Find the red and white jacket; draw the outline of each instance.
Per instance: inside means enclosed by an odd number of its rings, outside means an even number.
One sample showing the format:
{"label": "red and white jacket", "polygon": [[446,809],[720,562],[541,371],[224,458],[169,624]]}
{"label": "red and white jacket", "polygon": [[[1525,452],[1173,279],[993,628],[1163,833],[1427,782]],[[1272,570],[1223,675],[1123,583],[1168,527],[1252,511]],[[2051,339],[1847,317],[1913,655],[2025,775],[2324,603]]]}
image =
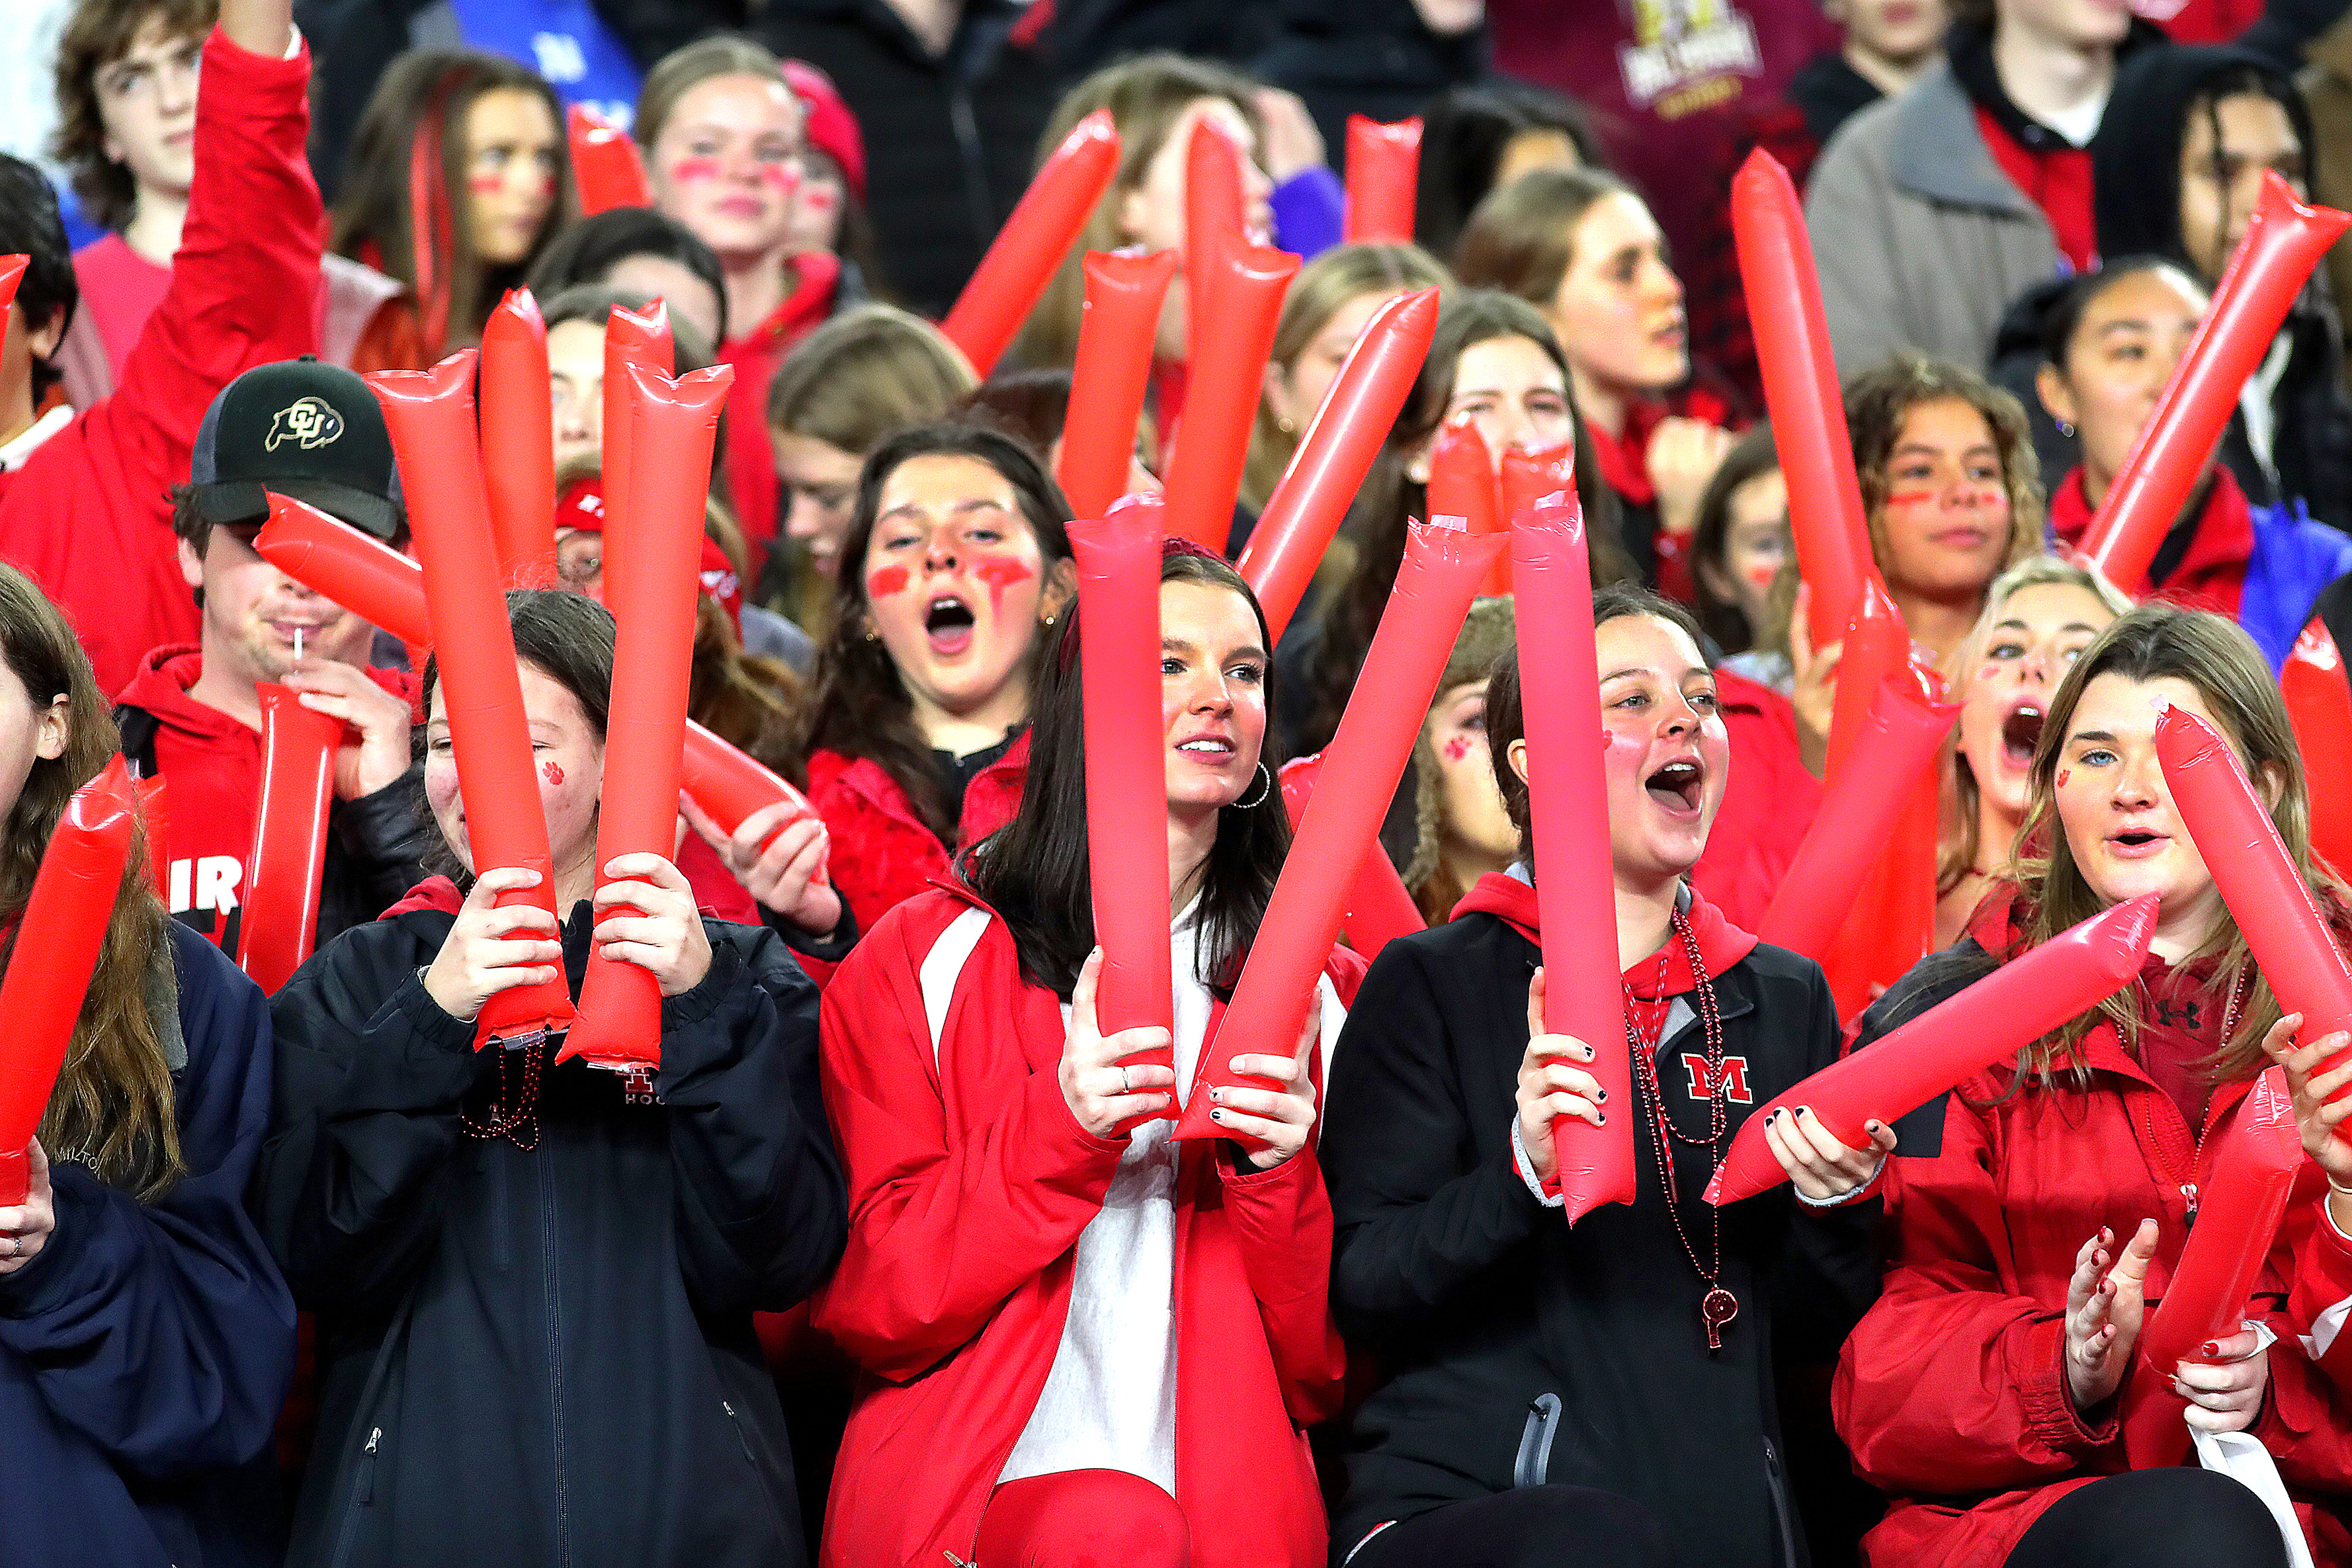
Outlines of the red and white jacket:
{"label": "red and white jacket", "polygon": [[[877,761],[819,748],[809,755],[807,797],[824,822],[830,838],[828,875],[851,909],[860,933],[873,931],[891,907],[952,876],[950,851],[917,814],[906,792]],[[1025,729],[1001,758],[973,778],[965,791],[956,848],[968,846],[1011,821],[1018,810],[1028,767],[1030,735]]]}
{"label": "red and white jacket", "polygon": [[[971,1557],[981,1515],[1045,1384],[1068,1316],[1075,1244],[1101,1206],[1126,1142],[1092,1136],[1070,1114],[1057,1082],[1065,1032],[1057,997],[1021,978],[1012,934],[969,890],[944,883],[895,908],[858,943],[822,1004],[821,1048],[826,1103],[849,1180],[850,1237],[838,1270],[814,1300],[814,1319],[863,1369],[827,1507],[821,1562],[829,1568],[930,1568]],[[1328,1309],[1331,1211],[1312,1147],[1265,1173],[1229,1165],[1218,1145],[1183,1145],[1174,1198],[1177,1340],[1176,1495],[1190,1521],[1195,1563],[1318,1568],[1327,1562],[1326,1518],[1304,1429],[1338,1408],[1345,1355]],[[1339,1003],[1352,999],[1363,963],[1339,948],[1324,970]],[[1337,1030],[1326,1008],[1323,1054]]]}

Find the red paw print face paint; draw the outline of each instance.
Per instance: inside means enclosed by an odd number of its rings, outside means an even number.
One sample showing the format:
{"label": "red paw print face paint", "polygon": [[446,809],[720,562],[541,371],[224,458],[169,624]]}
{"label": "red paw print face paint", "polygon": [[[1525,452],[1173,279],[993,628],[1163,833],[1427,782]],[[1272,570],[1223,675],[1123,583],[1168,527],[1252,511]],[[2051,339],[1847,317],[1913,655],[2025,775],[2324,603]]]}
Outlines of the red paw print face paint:
{"label": "red paw print face paint", "polygon": [[551,760],[541,763],[541,772],[547,784],[552,787],[561,787],[565,781],[565,773],[558,763]]}
{"label": "red paw print face paint", "polygon": [[1465,886],[1485,871],[1506,868],[1516,855],[1517,836],[1493,777],[1485,716],[1486,681],[1481,677],[1442,689],[1429,712],[1424,733],[1436,756],[1444,853],[1463,862],[1454,867],[1457,880]]}
{"label": "red paw print face paint", "polygon": [[2055,787],[2061,789],[2066,788],[2071,781],[2072,774],[2072,768],[2061,768],[2056,775]]}
{"label": "red paw print face paint", "polygon": [[983,460],[941,453],[909,458],[884,479],[860,570],[866,589],[868,620],[919,708],[929,705],[955,716],[1003,710],[1009,725],[1026,716],[1026,659],[1041,630],[1046,563],[1011,482]]}

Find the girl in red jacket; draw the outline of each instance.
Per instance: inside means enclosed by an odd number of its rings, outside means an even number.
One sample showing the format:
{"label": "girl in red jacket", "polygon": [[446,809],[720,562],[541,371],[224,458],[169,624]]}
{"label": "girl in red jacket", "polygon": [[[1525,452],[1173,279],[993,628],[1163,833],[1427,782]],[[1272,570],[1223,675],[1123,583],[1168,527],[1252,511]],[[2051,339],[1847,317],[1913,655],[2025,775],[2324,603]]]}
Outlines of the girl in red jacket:
{"label": "girl in red jacket", "polygon": [[[1321,1069],[1361,966],[1335,951],[1297,1040],[1217,1040],[1221,1007],[1254,938],[1290,839],[1286,816],[1265,763],[1266,633],[1253,595],[1224,561],[1176,543],[1162,561],[1160,607],[1176,1067],[1143,1065],[1136,1053],[1171,1045],[1162,1030],[1097,1030],[1076,630],[1065,625],[1039,693],[1032,778],[1016,819],[962,858],[966,884],[942,883],[895,908],[850,956],[823,1010],[826,1097],[851,1176],[852,1239],[814,1319],[868,1373],[851,1416],[827,1511],[823,1562],[836,1568],[933,1568],[943,1562],[1027,1568],[1117,1562],[1133,1568],[1321,1568],[1326,1522],[1303,1428],[1335,1410],[1343,1359],[1327,1306],[1332,1219],[1312,1145]],[[1212,1118],[1264,1144],[1171,1142],[1172,1116],[1211,1041],[1232,1071],[1276,1079],[1281,1090],[1218,1089]]]}
{"label": "girl in red jacket", "polygon": [[831,634],[821,652],[806,741],[809,795],[831,832],[832,875],[860,930],[871,930],[887,910],[948,873],[950,852],[983,836],[1011,818],[1027,764],[1031,696],[1044,636],[1073,592],[1066,499],[1032,455],[1012,438],[979,426],[946,423],[905,431],[871,453],[861,474],[856,512],[842,548]]}
{"label": "girl in red jacket", "polygon": [[1867,1040],[2105,906],[2147,893],[2162,899],[2150,959],[2133,986],[1909,1119],[1896,1163],[1895,1256],[1882,1297],[1845,1343],[1834,1392],[1835,1418],[1861,1474],[1896,1496],[1864,1545],[1870,1563],[1980,1568],[2128,1562],[2145,1568],[2284,1565],[2281,1531],[2254,1495],[2236,1481],[2192,1468],[2131,1469],[2119,1432],[2145,1403],[2185,1394],[2192,1428],[2250,1432],[2273,1457],[2319,1564],[2352,1563],[2344,1492],[2352,1486],[2352,1421],[2283,1312],[2292,1258],[2315,1224],[2322,1174],[2311,1166],[2245,1315],[2258,1322],[2205,1347],[2210,1361],[2154,1373],[2134,1360],[2147,1307],[2162,1298],[2209,1171],[2202,1152],[2231,1126],[2255,1073],[2292,1031],[2172,804],[2152,740],[2160,702],[2205,716],[2230,737],[2314,888],[2334,898],[2308,858],[2306,779],[2277,689],[2252,641],[2220,616],[2148,603],[2118,619],[2081,654],[2053,696],[2035,752],[2013,897],[1989,902],[1963,942],[1916,967],[1863,1021]]}

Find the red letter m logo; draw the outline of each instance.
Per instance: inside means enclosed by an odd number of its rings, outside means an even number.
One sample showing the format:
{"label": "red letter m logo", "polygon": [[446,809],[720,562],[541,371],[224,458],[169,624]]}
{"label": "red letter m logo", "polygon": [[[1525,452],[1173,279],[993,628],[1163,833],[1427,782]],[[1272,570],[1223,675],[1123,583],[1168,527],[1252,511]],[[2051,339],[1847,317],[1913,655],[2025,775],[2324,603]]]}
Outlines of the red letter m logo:
{"label": "red letter m logo", "polygon": [[[1742,1056],[1725,1056],[1722,1064],[1722,1087],[1727,1101],[1742,1104],[1752,1103],[1753,1098],[1748,1081],[1748,1062]],[[1710,1077],[1706,1059],[1700,1055],[1683,1052],[1681,1059],[1689,1074],[1688,1093],[1695,1101],[1711,1098],[1716,1087]]]}

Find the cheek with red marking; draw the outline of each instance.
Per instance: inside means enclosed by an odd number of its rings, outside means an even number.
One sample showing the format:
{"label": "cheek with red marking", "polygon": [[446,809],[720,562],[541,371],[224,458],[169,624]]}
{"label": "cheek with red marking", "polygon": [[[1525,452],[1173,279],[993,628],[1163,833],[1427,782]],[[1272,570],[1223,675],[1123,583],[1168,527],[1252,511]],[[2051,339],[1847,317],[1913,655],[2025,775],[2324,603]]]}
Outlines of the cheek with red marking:
{"label": "cheek with red marking", "polygon": [[819,184],[803,187],[798,193],[798,199],[804,208],[813,213],[828,212],[837,204],[838,197],[831,186]]}
{"label": "cheek with red marking", "polygon": [[1002,600],[1006,590],[1018,583],[1033,580],[1037,574],[1026,562],[1015,557],[992,556],[976,559],[971,569],[972,574],[990,588],[992,611],[1001,610]]}
{"label": "cheek with red marking", "polygon": [[467,188],[474,194],[487,196],[498,194],[503,189],[504,180],[501,175],[490,172],[479,172],[469,175],[467,182]]}
{"label": "cheek with red marking", "polygon": [[701,183],[715,180],[719,174],[719,166],[717,159],[709,157],[689,157],[680,161],[673,166],[671,178],[682,182]]}
{"label": "cheek with red marking", "polygon": [[892,597],[905,591],[910,580],[910,573],[904,565],[886,565],[871,574],[866,581],[870,600]]}
{"label": "cheek with red marking", "polygon": [[758,176],[761,182],[772,189],[789,193],[797,186],[798,178],[794,172],[787,167],[763,163],[758,166]]}
{"label": "cheek with red marking", "polygon": [[1467,756],[1471,748],[1472,741],[1470,736],[1458,734],[1446,740],[1444,748],[1444,755],[1449,762],[1459,763]]}
{"label": "cheek with red marking", "polygon": [[1769,590],[1778,576],[1780,569],[1778,563],[1756,563],[1748,569],[1747,575],[1751,585],[1759,591]]}
{"label": "cheek with red marking", "polygon": [[2057,773],[2055,782],[2057,787],[2062,789],[2067,786],[2071,778],[2071,769],[2063,768]]}
{"label": "cheek with red marking", "polygon": [[541,763],[541,768],[542,777],[549,787],[561,787],[565,779],[565,775],[560,765],[551,759]]}

